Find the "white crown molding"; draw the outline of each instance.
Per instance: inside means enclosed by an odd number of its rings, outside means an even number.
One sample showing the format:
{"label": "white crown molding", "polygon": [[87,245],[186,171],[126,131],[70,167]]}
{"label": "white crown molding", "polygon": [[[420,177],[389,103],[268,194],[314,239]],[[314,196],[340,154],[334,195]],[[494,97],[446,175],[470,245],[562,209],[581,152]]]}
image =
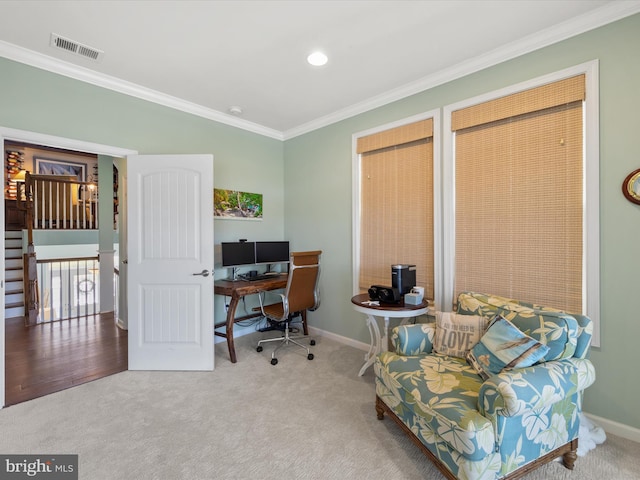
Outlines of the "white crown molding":
{"label": "white crown molding", "polygon": [[0,41],[0,56],[15,61],[114,91],[181,111],[278,140],[286,140],[371,110],[511,59],[640,12],[640,0],[619,0],[563,23],[497,49],[475,58],[367,100],[283,132],[251,122],[129,82],[122,80],[2,41]]}
{"label": "white crown molding", "polygon": [[58,74],[127,95],[171,108],[177,110],[279,140],[283,140],[282,132],[251,122],[243,120],[221,112],[129,82],[76,65],[0,40],[0,56],[21,63],[47,71]]}
{"label": "white crown molding", "polygon": [[306,133],[402,99],[520,56],[605,25],[640,12],[640,0],[623,0],[616,1],[588,13],[506,45],[470,60],[458,64],[397,88],[317,119],[284,132],[284,139],[287,140]]}
{"label": "white crown molding", "polygon": [[129,149],[73,139],[46,134],[4,127],[0,126],[0,139],[10,140],[27,143],[51,147],[78,151],[100,155],[105,155],[120,158],[139,153],[135,150]]}

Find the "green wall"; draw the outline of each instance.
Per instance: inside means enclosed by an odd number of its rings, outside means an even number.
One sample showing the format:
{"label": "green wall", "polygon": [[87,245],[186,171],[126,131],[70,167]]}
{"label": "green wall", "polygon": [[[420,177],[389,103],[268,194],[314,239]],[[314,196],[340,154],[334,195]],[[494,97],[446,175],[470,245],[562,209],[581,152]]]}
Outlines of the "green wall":
{"label": "green wall", "polygon": [[319,310],[309,317],[311,324],[339,335],[368,343],[369,337],[362,315],[354,312],[350,304],[352,289],[352,134],[443,106],[595,59],[600,61],[600,136],[601,320],[601,347],[593,349],[591,357],[597,369],[597,382],[586,392],[584,408],[589,413],[640,429],[640,412],[636,407],[636,399],[640,397],[640,385],[634,359],[635,343],[640,337],[640,222],[640,207],[627,201],[621,193],[621,183],[627,174],[640,166],[640,153],[637,146],[638,113],[640,109],[640,58],[636,49],[640,42],[640,14],[617,22],[374,110],[292,139],[285,141],[285,200],[286,236],[294,240],[297,248],[319,248],[323,250],[322,292],[323,302]]}

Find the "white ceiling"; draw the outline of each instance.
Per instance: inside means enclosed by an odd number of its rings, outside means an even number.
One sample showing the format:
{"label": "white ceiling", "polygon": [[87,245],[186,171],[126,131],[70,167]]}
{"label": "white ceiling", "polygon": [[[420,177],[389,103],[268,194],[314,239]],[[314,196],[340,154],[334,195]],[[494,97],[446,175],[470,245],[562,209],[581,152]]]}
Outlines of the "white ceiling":
{"label": "white ceiling", "polygon": [[[639,0],[488,0],[296,1],[153,1],[46,1],[0,1],[0,55],[15,60],[277,138],[288,138],[417,92],[640,11]],[[104,57],[98,62],[49,46],[51,32],[104,52]],[[328,65],[314,68],[306,63],[306,56],[317,48],[329,55]],[[243,114],[235,117],[227,112],[230,106],[241,106]]]}

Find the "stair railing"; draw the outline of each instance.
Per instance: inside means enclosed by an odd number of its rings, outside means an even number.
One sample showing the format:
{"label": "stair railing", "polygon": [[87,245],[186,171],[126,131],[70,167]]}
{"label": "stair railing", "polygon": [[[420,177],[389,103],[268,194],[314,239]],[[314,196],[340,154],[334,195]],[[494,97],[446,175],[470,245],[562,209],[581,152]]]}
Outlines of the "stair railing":
{"label": "stair railing", "polygon": [[77,181],[74,176],[54,175],[37,175],[26,172],[24,185],[25,195],[18,194],[18,208],[26,210],[28,235],[27,251],[24,255],[24,270],[25,324],[28,326],[37,324],[40,305],[40,300],[37,276],[37,262],[33,238],[33,229],[55,230],[75,230],[98,229],[98,188],[94,183]]}
{"label": "stair railing", "polygon": [[38,324],[62,320],[94,316],[100,313],[99,296],[99,256],[92,257],[82,257],[43,259],[37,261],[37,272],[41,291],[38,295],[41,299]]}
{"label": "stair railing", "polygon": [[58,175],[37,175],[26,173],[25,184],[27,202],[32,214],[31,224],[33,229],[77,230],[98,229],[98,205],[97,184],[79,181],[72,176]]}

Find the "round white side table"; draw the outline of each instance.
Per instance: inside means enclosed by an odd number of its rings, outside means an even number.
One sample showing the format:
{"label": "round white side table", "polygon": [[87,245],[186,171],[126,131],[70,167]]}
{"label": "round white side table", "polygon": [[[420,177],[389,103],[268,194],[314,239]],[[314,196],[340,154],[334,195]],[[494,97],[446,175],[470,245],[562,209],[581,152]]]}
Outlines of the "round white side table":
{"label": "round white side table", "polygon": [[[388,327],[390,318],[401,318],[406,319],[419,316],[427,313],[428,309],[428,303],[425,299],[421,304],[415,305],[405,304],[403,300],[398,303],[394,304],[370,301],[368,294],[360,294],[352,297],[351,301],[355,310],[366,315],[366,321],[371,337],[371,344],[368,352],[365,356],[365,362],[357,375],[362,376],[365,372],[374,363],[376,355],[388,349]],[[381,335],[376,316],[384,319],[384,335]]]}

